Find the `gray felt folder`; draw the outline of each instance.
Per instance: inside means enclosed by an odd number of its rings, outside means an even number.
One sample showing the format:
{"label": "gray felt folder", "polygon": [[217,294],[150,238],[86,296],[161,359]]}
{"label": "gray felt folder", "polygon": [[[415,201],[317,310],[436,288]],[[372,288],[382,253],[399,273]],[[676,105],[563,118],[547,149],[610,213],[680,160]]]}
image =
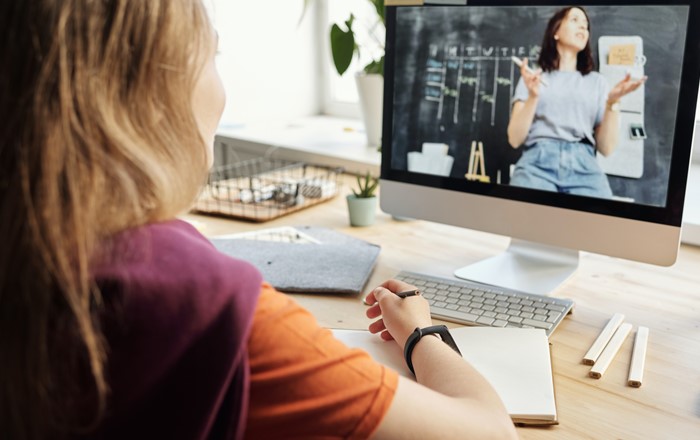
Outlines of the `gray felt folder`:
{"label": "gray felt folder", "polygon": [[327,228],[308,226],[295,227],[296,229],[318,242],[290,242],[268,241],[257,239],[229,238],[211,238],[212,243],[223,253],[251,262],[261,271],[265,279],[277,289],[284,292],[333,293],[360,293],[369,278],[380,250],[379,246]]}

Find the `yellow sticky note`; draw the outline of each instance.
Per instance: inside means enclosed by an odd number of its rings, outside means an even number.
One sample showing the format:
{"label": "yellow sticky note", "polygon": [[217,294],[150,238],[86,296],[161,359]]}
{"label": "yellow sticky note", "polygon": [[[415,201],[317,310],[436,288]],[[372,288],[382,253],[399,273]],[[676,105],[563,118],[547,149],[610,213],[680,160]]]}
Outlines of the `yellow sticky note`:
{"label": "yellow sticky note", "polygon": [[608,60],[608,65],[633,65],[635,60],[636,48],[634,44],[620,44],[610,46]]}

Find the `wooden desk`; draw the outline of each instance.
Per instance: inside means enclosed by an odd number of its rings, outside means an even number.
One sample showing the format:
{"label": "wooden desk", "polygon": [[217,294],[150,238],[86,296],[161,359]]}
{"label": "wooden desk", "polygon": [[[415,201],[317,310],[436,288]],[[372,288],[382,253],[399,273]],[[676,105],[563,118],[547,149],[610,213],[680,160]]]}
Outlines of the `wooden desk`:
{"label": "wooden desk", "polygon": [[[682,246],[676,266],[663,268],[591,254],[582,255],[579,269],[572,279],[558,289],[552,296],[569,297],[576,301],[574,313],[565,319],[551,337],[554,380],[560,425],[548,428],[517,428],[522,439],[700,439],[700,248]],[[209,236],[286,225],[316,225],[332,228],[382,246],[377,266],[367,286],[368,290],[403,269],[450,277],[454,269],[500,252],[506,248],[509,239],[504,237],[422,221],[399,222],[379,211],[375,226],[355,229],[349,226],[344,195],[323,204],[262,224],[258,224],[187,214],[186,219],[203,223],[203,233]],[[626,386],[633,340],[632,333],[601,380],[588,378],[589,367],[582,364],[580,360],[614,312],[623,313],[630,324],[650,327],[650,335],[643,384],[640,389]],[[314,313],[321,325],[328,327],[359,329],[368,325],[361,296],[296,295],[297,300]],[[350,193],[347,185],[342,192]]]}

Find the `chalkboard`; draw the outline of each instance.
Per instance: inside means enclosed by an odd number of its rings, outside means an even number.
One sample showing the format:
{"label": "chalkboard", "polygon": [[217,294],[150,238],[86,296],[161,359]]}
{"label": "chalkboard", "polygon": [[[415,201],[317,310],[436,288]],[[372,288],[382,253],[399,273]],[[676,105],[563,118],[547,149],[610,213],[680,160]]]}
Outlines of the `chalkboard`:
{"label": "chalkboard", "polygon": [[[472,141],[483,141],[486,173],[492,183],[508,184],[511,165],[517,162],[521,152],[509,146],[506,133],[511,109],[511,99],[520,76],[518,68],[511,61],[511,56],[527,57],[536,61],[547,21],[560,7],[410,7],[397,9],[395,49],[392,148],[392,169],[407,169],[406,153],[420,150],[423,142],[440,142],[449,145],[449,154],[456,159],[450,177],[465,179]],[[645,86],[645,120],[647,136],[645,143],[643,175],[637,179],[608,176],[614,194],[646,205],[665,206],[688,14],[687,6],[586,6],[591,25],[591,42],[594,60],[598,60],[597,40],[601,36],[639,36],[644,40],[645,72],[649,78]]]}

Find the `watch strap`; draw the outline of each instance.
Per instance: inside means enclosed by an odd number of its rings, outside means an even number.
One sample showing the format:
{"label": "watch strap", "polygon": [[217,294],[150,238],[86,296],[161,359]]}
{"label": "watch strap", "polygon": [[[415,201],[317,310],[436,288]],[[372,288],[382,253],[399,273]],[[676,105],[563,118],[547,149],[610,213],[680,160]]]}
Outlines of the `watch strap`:
{"label": "watch strap", "polygon": [[407,365],[411,372],[415,375],[415,373],[412,362],[412,353],[416,345],[424,335],[438,335],[442,340],[446,344],[461,356],[461,353],[450,333],[448,328],[444,325],[436,325],[423,328],[422,329],[418,327],[409,336],[404,347],[404,355]]}

